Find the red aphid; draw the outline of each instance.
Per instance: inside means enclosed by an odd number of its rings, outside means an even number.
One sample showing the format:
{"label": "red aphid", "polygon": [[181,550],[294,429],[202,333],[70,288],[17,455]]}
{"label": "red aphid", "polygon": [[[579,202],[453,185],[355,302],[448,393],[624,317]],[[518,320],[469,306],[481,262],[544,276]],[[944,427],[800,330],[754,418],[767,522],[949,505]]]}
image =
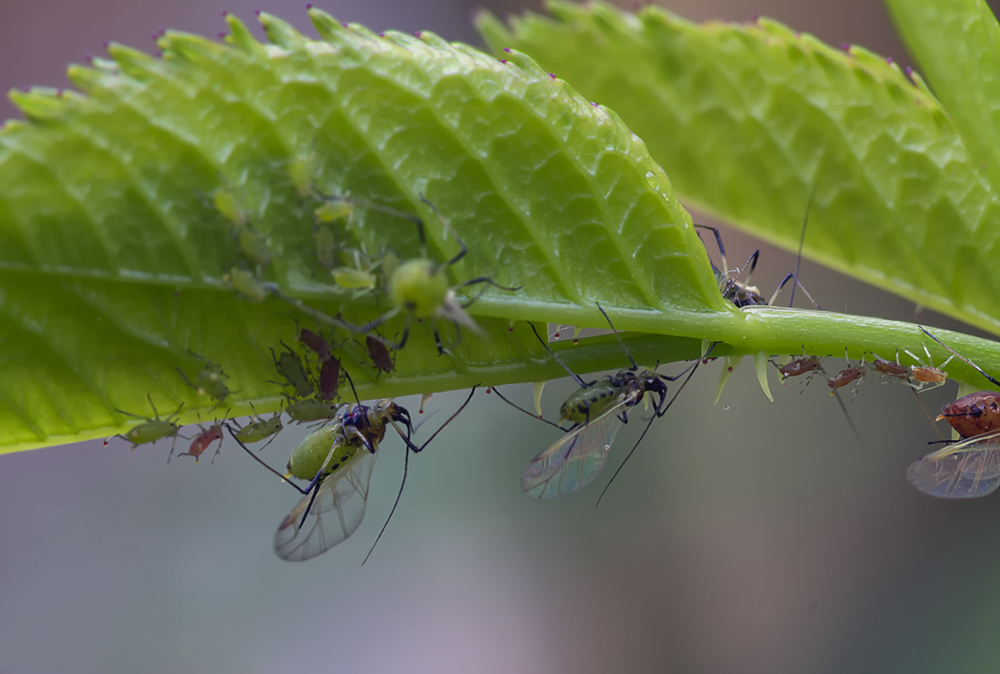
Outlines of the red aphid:
{"label": "red aphid", "polygon": [[989,391],[981,391],[966,395],[944,406],[937,420],[946,420],[958,433],[963,438],[973,437],[987,432],[1000,429],[1000,393]]}
{"label": "red aphid", "polygon": [[206,429],[202,429],[202,433],[195,437],[192,441],[188,451],[180,453],[179,455],[190,455],[195,457],[196,464],[199,463],[199,457],[208,449],[211,444],[217,440],[220,442],[216,452],[216,457],[221,450],[221,446],[223,437],[221,423],[217,423]]}
{"label": "red aphid", "polygon": [[366,338],[366,347],[370,357],[377,369],[383,372],[391,372],[394,368],[394,362],[384,342],[369,334]]}
{"label": "red aphid", "polygon": [[299,333],[298,341],[316,353],[320,360],[324,361],[328,360],[331,356],[329,345],[322,336],[308,329],[302,328]]}
{"label": "red aphid", "polygon": [[873,354],[874,359],[873,366],[876,371],[885,376],[896,379],[907,380],[910,374],[910,369],[902,365],[897,362],[885,360]]}
{"label": "red aphid", "polygon": [[864,377],[863,366],[859,365],[846,368],[829,378],[828,385],[831,389],[831,396],[838,389]]}
{"label": "red aphid", "polygon": [[340,360],[331,356],[324,360],[321,366],[319,378],[319,397],[324,400],[331,400],[337,396],[339,385],[341,366]]}

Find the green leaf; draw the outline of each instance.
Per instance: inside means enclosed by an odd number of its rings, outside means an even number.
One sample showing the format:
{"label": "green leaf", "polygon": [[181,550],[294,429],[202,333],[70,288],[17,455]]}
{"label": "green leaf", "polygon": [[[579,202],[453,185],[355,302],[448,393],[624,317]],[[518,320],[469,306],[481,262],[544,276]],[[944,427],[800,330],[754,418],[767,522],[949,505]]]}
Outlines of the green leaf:
{"label": "green leaf", "polygon": [[[275,297],[258,305],[238,298],[222,278],[233,267],[246,266],[230,222],[215,209],[210,195],[229,189],[270,244],[273,261],[263,272],[285,298],[303,298],[319,311],[363,323],[387,310],[339,288],[316,258],[313,209],[321,202],[300,197],[292,176],[301,156],[316,155],[313,185],[324,193],[351,196],[424,217],[433,260],[448,260],[459,248],[419,197],[426,194],[468,243],[469,255],[449,270],[452,283],[481,276],[522,288],[514,293],[489,287],[472,309],[487,338],[468,334],[452,356],[438,357],[429,324],[417,325],[392,374],[377,380],[363,347],[351,338],[341,353],[365,398],[552,377],[561,373],[523,324],[510,333],[511,319],[604,325],[594,300],[603,302],[621,328],[698,335],[695,339],[660,340],[661,357],[697,357],[706,321],[724,320],[735,311],[720,296],[713,272],[688,215],[672,197],[669,181],[636,137],[608,110],[593,106],[519,54],[502,63],[462,45],[450,45],[431,34],[378,36],[314,10],[310,12],[322,41],[307,40],[273,17],[260,16],[273,44],[259,45],[234,17],[226,45],[177,32],[161,38],[162,60],[113,44],[109,59],[70,68],[70,78],[86,95],[40,90],[11,93],[28,121],[8,123],[0,135],[0,327],[5,356],[0,369],[0,445],[9,450],[110,434],[127,420],[115,408],[150,417],[147,392],[162,414],[185,402],[185,422],[222,413],[184,384],[176,368],[192,376],[202,366],[189,350],[221,364],[230,379],[232,413],[246,413],[249,399],[262,411],[277,409],[280,400],[270,349],[295,342],[297,322],[315,329],[314,317]],[[357,206],[349,234],[373,252],[390,245],[404,260],[421,254],[415,225],[407,220]],[[602,357],[609,367],[623,360],[617,346],[605,346]],[[390,339],[404,328],[398,319],[381,328]]]}
{"label": "green leaf", "polygon": [[925,71],[932,86],[949,111],[966,145],[977,161],[982,171],[989,176],[995,192],[1000,183],[1000,49],[1000,26],[987,3],[982,0],[923,0],[919,2],[887,0],[887,5],[907,45]]}
{"label": "green leaf", "polygon": [[[990,331],[1000,334],[1000,227],[1000,201],[970,155],[950,118],[917,78],[914,84],[888,61],[856,46],[844,53],[766,19],[747,25],[689,23],[657,7],[646,7],[635,16],[602,3],[587,6],[552,1],[553,19],[530,15],[512,20],[509,28],[488,14],[479,18],[479,27],[495,52],[507,46],[528,52],[543,66],[576,85],[585,96],[614,108],[645,142],[684,200],[788,250],[795,250],[810,193],[816,188],[805,244],[805,255],[843,272]],[[940,44],[952,46],[961,39],[954,37]]]}

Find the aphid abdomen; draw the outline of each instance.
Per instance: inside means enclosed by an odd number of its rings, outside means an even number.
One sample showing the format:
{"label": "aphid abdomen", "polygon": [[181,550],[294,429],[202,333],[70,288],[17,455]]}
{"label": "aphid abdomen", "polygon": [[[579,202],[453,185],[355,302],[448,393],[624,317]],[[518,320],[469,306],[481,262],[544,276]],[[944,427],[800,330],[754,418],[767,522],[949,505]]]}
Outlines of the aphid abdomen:
{"label": "aphid abdomen", "polygon": [[560,419],[576,423],[586,423],[599,417],[606,411],[618,402],[622,389],[621,385],[613,376],[607,376],[588,387],[578,389],[568,396],[560,408]]}

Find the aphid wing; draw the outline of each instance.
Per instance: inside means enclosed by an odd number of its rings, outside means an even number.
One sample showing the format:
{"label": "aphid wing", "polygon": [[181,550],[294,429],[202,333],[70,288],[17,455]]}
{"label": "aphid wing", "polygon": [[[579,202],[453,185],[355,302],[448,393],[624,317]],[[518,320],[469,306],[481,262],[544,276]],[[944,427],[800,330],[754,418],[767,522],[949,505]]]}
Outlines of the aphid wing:
{"label": "aphid wing", "polygon": [[907,477],[911,484],[923,493],[940,498],[976,498],[988,495],[1000,486],[1000,447],[976,451],[966,451],[950,454],[941,458],[932,458],[932,454],[912,464],[907,471]]}
{"label": "aphid wing", "polygon": [[566,434],[532,460],[522,474],[521,486],[524,493],[536,499],[549,499],[578,490],[592,482],[604,467],[610,448],[622,424],[617,415],[625,405],[621,404],[610,409],[601,417],[587,425],[582,425]]}
{"label": "aphid wing", "polygon": [[299,523],[311,500],[311,495],[305,496],[281,523],[274,536],[274,550],[278,557],[290,561],[303,561],[319,555],[349,537],[360,525],[364,516],[372,471],[376,455],[366,450],[360,450],[357,458],[340,470],[327,477],[322,483],[304,524],[299,529]]}

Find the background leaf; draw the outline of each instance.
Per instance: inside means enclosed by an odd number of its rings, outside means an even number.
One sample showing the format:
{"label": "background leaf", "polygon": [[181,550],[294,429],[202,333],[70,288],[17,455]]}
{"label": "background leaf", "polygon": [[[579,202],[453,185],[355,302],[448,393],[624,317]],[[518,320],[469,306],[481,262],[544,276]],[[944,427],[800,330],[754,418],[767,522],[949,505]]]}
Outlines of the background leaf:
{"label": "background leaf", "polygon": [[766,19],[747,25],[712,23],[695,25],[657,7],[646,7],[635,16],[600,2],[586,7],[566,2],[550,2],[551,19],[532,14],[511,20],[509,29],[489,14],[480,17],[479,26],[491,48],[513,47],[530,53],[540,64],[576,85],[585,96],[614,108],[645,141],[685,201],[787,249],[796,249],[810,191],[816,190],[804,249],[806,257],[992,332],[1000,333],[1000,303],[994,290],[1000,280],[1000,250],[996,223],[1000,209],[987,179],[980,174],[947,113],[916,79],[916,85],[886,60],[858,47],[841,52]]}

